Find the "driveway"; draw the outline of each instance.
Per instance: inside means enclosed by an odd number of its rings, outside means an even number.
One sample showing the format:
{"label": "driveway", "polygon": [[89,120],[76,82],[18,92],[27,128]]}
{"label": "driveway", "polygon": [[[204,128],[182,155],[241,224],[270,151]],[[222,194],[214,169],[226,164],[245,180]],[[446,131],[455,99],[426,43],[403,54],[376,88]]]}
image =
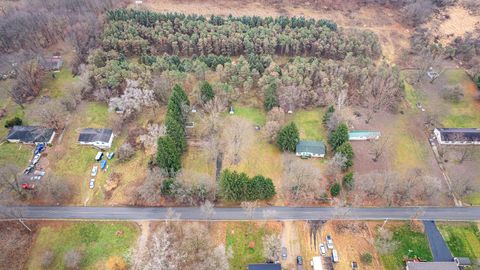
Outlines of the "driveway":
{"label": "driveway", "polygon": [[443,238],[438,229],[434,221],[423,221],[425,232],[427,236],[434,261],[440,261],[438,262],[447,261],[454,261],[451,253]]}

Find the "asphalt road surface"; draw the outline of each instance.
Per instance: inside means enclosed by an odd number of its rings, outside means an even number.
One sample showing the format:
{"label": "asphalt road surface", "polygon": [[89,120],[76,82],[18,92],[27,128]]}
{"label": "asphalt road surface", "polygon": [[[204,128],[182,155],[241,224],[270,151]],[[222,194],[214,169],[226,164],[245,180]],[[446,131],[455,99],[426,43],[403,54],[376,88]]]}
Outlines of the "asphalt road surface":
{"label": "asphalt road surface", "polygon": [[427,236],[432,253],[434,261],[443,261],[448,262],[453,261],[453,257],[450,251],[438,229],[434,221],[423,221],[424,225],[425,232]]}
{"label": "asphalt road surface", "polygon": [[[425,207],[385,208],[339,208],[317,207],[276,207],[256,208],[251,217],[241,208],[214,208],[215,213],[208,219],[199,208],[189,207],[177,207],[172,209],[179,215],[179,219],[184,220],[265,220],[327,220],[331,219],[344,220],[406,220],[410,219],[446,221],[467,221],[480,220],[480,207],[445,208]],[[38,206],[16,207],[7,207],[1,206],[0,211],[0,219],[13,219],[18,218],[43,220],[54,219],[125,220],[166,220],[168,208],[154,207],[72,207],[66,206],[50,207]]]}

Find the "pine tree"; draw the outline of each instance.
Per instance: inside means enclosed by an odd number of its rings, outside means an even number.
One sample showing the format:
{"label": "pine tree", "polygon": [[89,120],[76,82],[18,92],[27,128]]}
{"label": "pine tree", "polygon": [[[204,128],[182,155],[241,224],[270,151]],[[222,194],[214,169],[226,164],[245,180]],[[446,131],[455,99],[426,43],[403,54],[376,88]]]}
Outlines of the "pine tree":
{"label": "pine tree", "polygon": [[157,157],[157,162],[158,166],[168,172],[170,177],[174,176],[176,172],[180,170],[181,166],[181,152],[178,151],[174,141],[170,136],[167,136],[158,138]]}
{"label": "pine tree", "polygon": [[354,154],[353,149],[350,143],[351,142],[345,141],[341,146],[337,147],[336,153],[341,153],[346,159],[346,161],[343,166],[342,169],[345,170],[353,166],[353,162]]}
{"label": "pine tree", "polygon": [[279,132],[277,136],[277,144],[281,151],[285,151],[294,152],[296,148],[296,146],[300,140],[299,137],[299,133],[295,123],[291,122],[292,123],[288,124],[282,128]]}
{"label": "pine tree", "polygon": [[265,110],[269,111],[274,107],[280,106],[279,105],[279,103],[276,90],[275,87],[271,86],[267,88],[264,94],[264,106]]}
{"label": "pine tree", "polygon": [[348,129],[347,124],[343,123],[338,126],[336,130],[332,132],[329,138],[329,143],[332,147],[335,150],[344,143],[348,141],[349,139],[348,133]]}
{"label": "pine tree", "polygon": [[212,87],[207,81],[203,81],[200,87],[200,95],[201,99],[204,104],[213,99],[215,95]]}
{"label": "pine tree", "polygon": [[354,186],[354,179],[353,174],[352,172],[348,172],[343,178],[343,184],[344,188],[348,190],[352,190]]}
{"label": "pine tree", "polygon": [[339,183],[335,183],[335,184],[331,186],[330,191],[331,196],[334,197],[338,196],[340,194],[341,188],[340,184]]}
{"label": "pine tree", "polygon": [[330,119],[331,116],[335,111],[334,107],[332,105],[330,106],[329,106],[326,112],[323,117],[322,121],[323,125],[326,125]]}
{"label": "pine tree", "polygon": [[186,135],[185,130],[183,125],[175,119],[167,116],[167,118],[165,122],[166,130],[166,134],[169,136],[173,139],[176,146],[177,150],[181,153],[185,151],[187,146]]}

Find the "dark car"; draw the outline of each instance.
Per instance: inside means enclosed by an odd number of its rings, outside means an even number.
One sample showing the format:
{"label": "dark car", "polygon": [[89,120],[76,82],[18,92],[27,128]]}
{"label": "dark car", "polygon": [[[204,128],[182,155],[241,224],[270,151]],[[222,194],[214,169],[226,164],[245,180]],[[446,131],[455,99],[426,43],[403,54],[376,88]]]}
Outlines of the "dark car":
{"label": "dark car", "polygon": [[296,259],[297,265],[303,265],[303,261],[302,256],[297,256]]}

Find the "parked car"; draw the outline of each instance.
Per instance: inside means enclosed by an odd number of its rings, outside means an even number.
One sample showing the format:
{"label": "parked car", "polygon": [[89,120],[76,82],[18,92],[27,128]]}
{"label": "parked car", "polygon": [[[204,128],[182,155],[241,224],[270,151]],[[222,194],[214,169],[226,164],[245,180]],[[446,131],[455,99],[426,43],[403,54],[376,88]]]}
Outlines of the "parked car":
{"label": "parked car", "polygon": [[116,152],[108,152],[107,154],[107,158],[110,160],[114,157],[115,153]]}
{"label": "parked car", "polygon": [[335,263],[339,262],[339,259],[337,251],[334,249],[332,251],[332,261]]}
{"label": "parked car", "polygon": [[324,244],[322,242],[319,247],[320,247],[320,252],[322,256],[325,256],[326,254],[326,249]]}
{"label": "parked car", "polygon": [[90,189],[93,189],[95,185],[95,179],[91,178],[93,179],[90,179],[89,186]]}
{"label": "parked car", "polygon": [[104,170],[106,168],[107,164],[107,160],[102,160],[100,164],[101,171],[102,170]]}
{"label": "parked car", "polygon": [[34,186],[36,185],[32,184],[25,183],[20,186],[24,189],[31,190],[32,190],[36,187]]}
{"label": "parked car", "polygon": [[37,181],[41,179],[43,177],[39,175],[35,176],[33,176],[29,179],[31,180],[34,181]]}
{"label": "parked car", "polygon": [[34,173],[35,176],[44,176],[45,175],[45,171],[35,170]]}
{"label": "parked car", "polygon": [[37,145],[34,152],[34,155],[36,155],[40,153],[45,149],[45,144],[43,143],[41,143]]}
{"label": "parked car", "polygon": [[96,155],[95,157],[95,161],[100,161],[103,157],[103,152],[99,151]]}
{"label": "parked car", "polygon": [[297,265],[303,265],[303,261],[302,256],[297,256],[296,259]]}
{"label": "parked car", "polygon": [[35,155],[31,162],[34,166],[35,165],[39,162],[41,155],[41,153],[39,153]]}
{"label": "parked car", "polygon": [[327,235],[326,238],[327,244],[327,248],[329,249],[333,249],[333,241],[330,235]]}
{"label": "parked car", "polygon": [[287,259],[287,248],[286,247],[282,247],[282,259],[285,260]]}
{"label": "parked car", "polygon": [[24,170],[24,174],[26,175],[30,173],[34,168],[34,165],[30,165]]}
{"label": "parked car", "polygon": [[91,176],[94,177],[97,175],[98,170],[98,166],[93,166],[91,173]]}

